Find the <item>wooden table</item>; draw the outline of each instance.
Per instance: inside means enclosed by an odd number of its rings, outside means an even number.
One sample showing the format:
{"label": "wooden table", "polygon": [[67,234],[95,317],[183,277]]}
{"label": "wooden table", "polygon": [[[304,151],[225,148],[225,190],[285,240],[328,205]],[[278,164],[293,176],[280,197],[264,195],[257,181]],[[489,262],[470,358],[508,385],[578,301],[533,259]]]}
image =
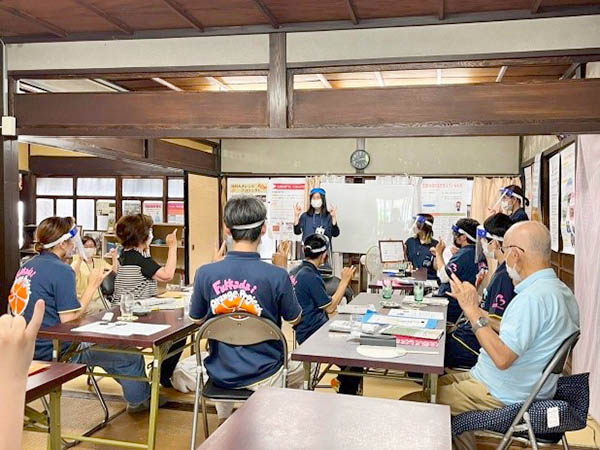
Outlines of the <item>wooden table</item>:
{"label": "wooden table", "polygon": [[[330,322],[337,319],[349,320],[349,316],[344,314],[338,314],[333,317],[316,332],[294,350],[291,359],[305,362],[305,388],[311,389],[311,372],[309,368],[311,362],[333,364],[340,366],[347,366],[421,373],[427,375],[427,389],[431,401],[435,403],[437,392],[437,383],[438,375],[444,374],[444,356],[446,335],[443,335],[437,348],[406,346],[401,346],[409,350],[420,350],[438,353],[434,355],[414,354],[408,354],[402,357],[383,359],[372,358],[361,355],[356,351],[357,341],[347,342],[349,335],[345,333],[329,332],[329,326]],[[352,301],[351,305],[366,305],[373,304],[379,312],[386,313],[380,305],[381,295],[362,293]],[[422,310],[443,312],[444,320],[438,320],[437,329],[446,329],[447,306],[428,306]],[[371,374],[367,372],[364,376],[384,376],[377,374]]]}
{"label": "wooden table", "polygon": [[[185,346],[169,354],[169,349],[172,344],[193,334],[199,328],[188,317],[184,317],[184,312],[183,308],[172,310],[154,311],[150,314],[139,318],[138,323],[167,324],[169,328],[149,336],[135,335],[123,337],[97,333],[83,332],[73,332],[71,329],[102,320],[106,311],[87,316],[81,319],[42,329],[38,332],[38,338],[51,339],[54,343],[53,359],[58,359],[62,342],[99,344],[103,347],[94,347],[94,351],[100,351],[112,353],[123,353],[153,357],[151,377],[126,377],[138,381],[149,381],[151,385],[151,394],[148,435],[146,444],[101,439],[88,436],[76,436],[63,434],[63,438],[124,447],[154,450],[156,443],[156,430],[159,402],[160,374],[162,362],[169,357],[183,350]],[[95,375],[105,377],[122,378],[101,372]],[[120,316],[119,307],[111,310],[115,317]],[[72,356],[68,353],[64,358]],[[185,347],[192,346],[189,342]]]}
{"label": "wooden table", "polygon": [[[60,400],[63,384],[84,374],[86,370],[86,365],[66,363],[34,361],[34,363],[39,363],[49,365],[45,369],[28,377],[26,391],[25,404],[30,403],[46,395],[50,396],[48,417],[26,405],[25,413],[26,419],[26,429],[34,431],[43,431],[49,434],[49,440],[48,447],[52,450],[59,450],[61,447],[61,419]],[[40,423],[45,428],[39,428]]]}
{"label": "wooden table", "polygon": [[450,410],[448,406],[403,401],[321,393],[298,390],[266,387],[260,389],[198,448],[204,450],[278,450],[282,449],[297,450],[311,449],[316,450],[374,450],[451,450]]}
{"label": "wooden table", "polygon": [[[394,290],[404,290],[408,295],[412,294],[413,290],[413,284],[400,282],[401,278],[391,277],[387,277],[386,279],[392,280],[393,285],[392,286]],[[427,281],[427,269],[421,268],[413,271],[411,275],[415,280],[420,281]],[[372,293],[378,293],[383,286],[380,286],[376,283],[370,283],[368,286]],[[380,282],[383,280],[379,280]]]}

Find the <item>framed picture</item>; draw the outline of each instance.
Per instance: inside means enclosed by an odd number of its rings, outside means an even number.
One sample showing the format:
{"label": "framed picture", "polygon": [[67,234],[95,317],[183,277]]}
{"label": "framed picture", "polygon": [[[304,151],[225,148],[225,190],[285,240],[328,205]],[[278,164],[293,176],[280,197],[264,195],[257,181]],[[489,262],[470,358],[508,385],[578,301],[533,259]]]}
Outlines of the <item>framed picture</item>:
{"label": "framed picture", "polygon": [[384,241],[379,241],[379,247],[381,262],[384,263],[395,263],[399,262],[404,261],[404,244],[402,240],[388,240]]}

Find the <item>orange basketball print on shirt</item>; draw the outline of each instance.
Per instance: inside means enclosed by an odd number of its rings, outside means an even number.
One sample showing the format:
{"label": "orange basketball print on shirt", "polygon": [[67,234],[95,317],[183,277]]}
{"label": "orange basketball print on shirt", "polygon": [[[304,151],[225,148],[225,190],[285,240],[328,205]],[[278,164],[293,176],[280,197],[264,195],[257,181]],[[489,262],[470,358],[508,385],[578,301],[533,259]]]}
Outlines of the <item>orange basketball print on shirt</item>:
{"label": "orange basketball print on shirt", "polygon": [[9,295],[9,304],[12,312],[16,315],[21,315],[25,310],[29,301],[30,293],[30,286],[31,280],[25,276],[17,277],[14,282]]}

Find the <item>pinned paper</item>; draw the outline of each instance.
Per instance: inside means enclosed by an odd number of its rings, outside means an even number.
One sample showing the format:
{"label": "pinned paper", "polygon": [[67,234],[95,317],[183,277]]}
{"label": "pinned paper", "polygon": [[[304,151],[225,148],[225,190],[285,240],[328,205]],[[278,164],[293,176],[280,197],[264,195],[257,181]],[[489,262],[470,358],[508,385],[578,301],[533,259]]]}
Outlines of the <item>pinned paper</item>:
{"label": "pinned paper", "polygon": [[547,424],[548,428],[554,428],[559,426],[560,424],[559,408],[557,407],[552,407],[547,409]]}

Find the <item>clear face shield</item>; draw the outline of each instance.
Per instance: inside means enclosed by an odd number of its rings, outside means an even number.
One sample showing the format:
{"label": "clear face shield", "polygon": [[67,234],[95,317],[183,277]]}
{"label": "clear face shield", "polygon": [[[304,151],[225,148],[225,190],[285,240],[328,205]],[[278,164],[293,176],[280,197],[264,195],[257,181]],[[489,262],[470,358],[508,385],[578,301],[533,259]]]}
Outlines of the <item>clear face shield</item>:
{"label": "clear face shield", "polygon": [[433,230],[433,224],[423,216],[419,215],[415,217],[414,216],[414,221],[409,231],[410,236],[411,235],[415,235],[422,230],[425,225],[429,225]]}
{"label": "clear face shield", "polygon": [[510,200],[514,198],[518,199],[523,206],[524,200],[522,196],[513,192],[513,191],[507,188],[500,189],[500,195],[493,207],[494,210],[500,207],[501,211],[511,213],[513,208],[512,208]]}
{"label": "clear face shield", "polygon": [[90,259],[85,249],[78,230],[76,224],[69,232],[65,234],[55,241],[48,244],[44,245],[43,249],[50,249],[68,240],[72,239],[74,244],[74,252],[70,255],[65,255],[68,257],[72,257],[74,253],[79,254],[83,261],[89,262]]}
{"label": "clear face shield", "polygon": [[464,230],[455,224],[455,225],[452,226],[452,230],[455,237],[455,238],[461,235],[464,235],[471,244],[474,244],[476,242],[476,238],[468,233]]}
{"label": "clear face shield", "polygon": [[488,232],[482,225],[477,228],[477,236],[476,249],[475,262],[478,263],[485,257],[487,259],[495,259],[494,253],[494,249],[492,248],[493,240],[499,243],[503,242],[503,238],[499,236],[494,235]]}
{"label": "clear face shield", "polygon": [[322,240],[320,244],[315,246],[314,248],[309,245],[303,244],[304,253],[308,250],[313,253],[320,253],[326,250],[327,254],[327,257],[324,262],[319,268],[319,270],[323,276],[332,276],[332,271],[331,266],[329,262],[332,256],[330,242],[328,237],[322,233],[315,233],[322,237]]}

